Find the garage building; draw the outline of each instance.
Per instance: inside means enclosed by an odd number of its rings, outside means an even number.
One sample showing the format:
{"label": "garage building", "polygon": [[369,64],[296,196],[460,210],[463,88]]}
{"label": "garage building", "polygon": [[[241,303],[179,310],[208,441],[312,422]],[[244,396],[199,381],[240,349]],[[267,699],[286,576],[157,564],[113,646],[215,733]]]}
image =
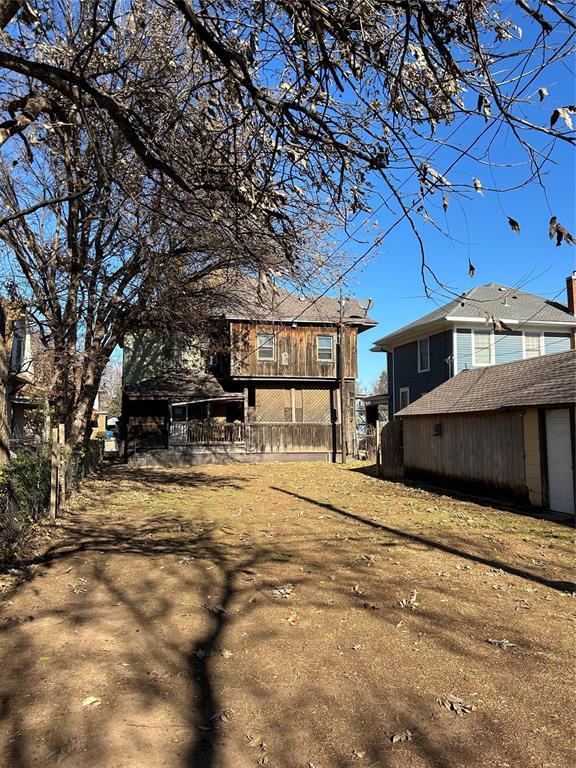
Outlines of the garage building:
{"label": "garage building", "polygon": [[481,492],[567,514],[575,513],[576,480],[574,466],[575,446],[576,350],[489,367],[465,370],[399,412],[402,418],[404,475],[428,480],[437,484]]}

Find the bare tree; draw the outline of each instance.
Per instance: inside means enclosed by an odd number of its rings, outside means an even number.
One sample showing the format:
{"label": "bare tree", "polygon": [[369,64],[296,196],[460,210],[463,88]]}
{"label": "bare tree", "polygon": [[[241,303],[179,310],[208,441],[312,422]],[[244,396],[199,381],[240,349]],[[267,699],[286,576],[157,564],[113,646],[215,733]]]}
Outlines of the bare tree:
{"label": "bare tree", "polygon": [[[496,0],[437,2],[394,0],[323,3],[319,0],[213,0],[91,0],[45,4],[31,0],[0,0],[0,95],[6,115],[0,126],[2,161],[0,232],[13,293],[27,302],[55,362],[56,380],[52,399],[73,443],[83,436],[105,364],[123,333],[138,324],[189,331],[230,288],[230,272],[275,273],[290,279],[313,279],[335,265],[322,254],[306,259],[312,240],[331,224],[348,227],[356,214],[374,205],[377,183],[381,207],[410,222],[421,249],[423,276],[427,269],[418,222],[433,221],[433,207],[448,207],[451,195],[490,189],[479,170],[467,184],[455,184],[450,173],[457,163],[489,164],[492,142],[511,137],[525,154],[527,173],[508,187],[538,179],[552,140],[575,143],[570,121],[575,108],[561,98],[545,116],[540,105],[547,95],[545,69],[573,53],[574,23],[560,0],[544,0],[536,5],[520,0],[505,8]],[[468,139],[464,147],[456,134],[465,124]]]}

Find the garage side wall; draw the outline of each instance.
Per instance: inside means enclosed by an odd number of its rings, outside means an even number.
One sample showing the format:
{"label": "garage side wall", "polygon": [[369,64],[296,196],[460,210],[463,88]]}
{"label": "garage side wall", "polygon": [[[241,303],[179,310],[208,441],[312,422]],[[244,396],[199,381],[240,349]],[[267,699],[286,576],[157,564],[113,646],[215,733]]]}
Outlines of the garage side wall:
{"label": "garage side wall", "polygon": [[523,417],[526,478],[526,483],[530,502],[536,506],[543,506],[542,490],[541,453],[539,431],[539,416],[537,408],[528,408],[525,412]]}
{"label": "garage side wall", "polygon": [[403,421],[404,443],[404,467],[406,476],[425,478],[441,484],[450,485],[524,501],[528,499],[525,471],[523,420],[522,412],[507,411],[499,413],[479,413],[405,417]]}

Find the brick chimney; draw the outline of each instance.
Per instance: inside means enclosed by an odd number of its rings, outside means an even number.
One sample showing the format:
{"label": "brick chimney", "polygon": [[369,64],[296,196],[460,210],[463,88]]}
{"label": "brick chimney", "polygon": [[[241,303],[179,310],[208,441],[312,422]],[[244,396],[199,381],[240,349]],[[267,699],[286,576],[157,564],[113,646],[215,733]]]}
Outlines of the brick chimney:
{"label": "brick chimney", "polygon": [[567,298],[567,302],[569,311],[572,315],[576,314],[575,310],[576,306],[576,271],[574,271],[571,276],[566,278]]}
{"label": "brick chimney", "polygon": [[[574,271],[571,276],[566,278],[567,298],[568,310],[572,315],[576,315],[576,271]],[[572,349],[576,349],[576,328],[573,327],[571,337],[571,345]]]}

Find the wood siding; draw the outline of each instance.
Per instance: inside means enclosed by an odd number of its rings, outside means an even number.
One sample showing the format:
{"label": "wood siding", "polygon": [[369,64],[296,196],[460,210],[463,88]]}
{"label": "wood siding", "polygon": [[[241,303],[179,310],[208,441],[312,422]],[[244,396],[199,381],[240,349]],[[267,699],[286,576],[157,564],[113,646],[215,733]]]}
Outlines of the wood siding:
{"label": "wood siding", "polygon": [[335,425],[321,424],[254,424],[246,425],[246,440],[248,453],[289,453],[314,452],[331,453],[334,449],[334,441],[336,441],[335,450],[340,451],[339,431]]}
{"label": "wood siding", "polygon": [[[232,377],[274,377],[297,378],[307,377],[336,379],[337,373],[337,340],[338,330],[336,326],[324,326],[300,325],[295,328],[288,324],[260,324],[244,322],[233,322],[230,328],[232,353],[230,373]],[[347,378],[357,377],[357,328],[344,328],[344,373]],[[277,334],[275,338],[275,360],[259,360],[256,353],[258,333]],[[334,339],[334,360],[330,362],[317,361],[316,337],[320,335],[331,335]]]}
{"label": "wood siding", "polygon": [[524,454],[523,415],[518,411],[482,414],[478,413],[407,417],[403,419],[404,466],[406,474],[426,476],[440,482],[457,481],[489,491],[512,493],[517,498],[527,497]]}

